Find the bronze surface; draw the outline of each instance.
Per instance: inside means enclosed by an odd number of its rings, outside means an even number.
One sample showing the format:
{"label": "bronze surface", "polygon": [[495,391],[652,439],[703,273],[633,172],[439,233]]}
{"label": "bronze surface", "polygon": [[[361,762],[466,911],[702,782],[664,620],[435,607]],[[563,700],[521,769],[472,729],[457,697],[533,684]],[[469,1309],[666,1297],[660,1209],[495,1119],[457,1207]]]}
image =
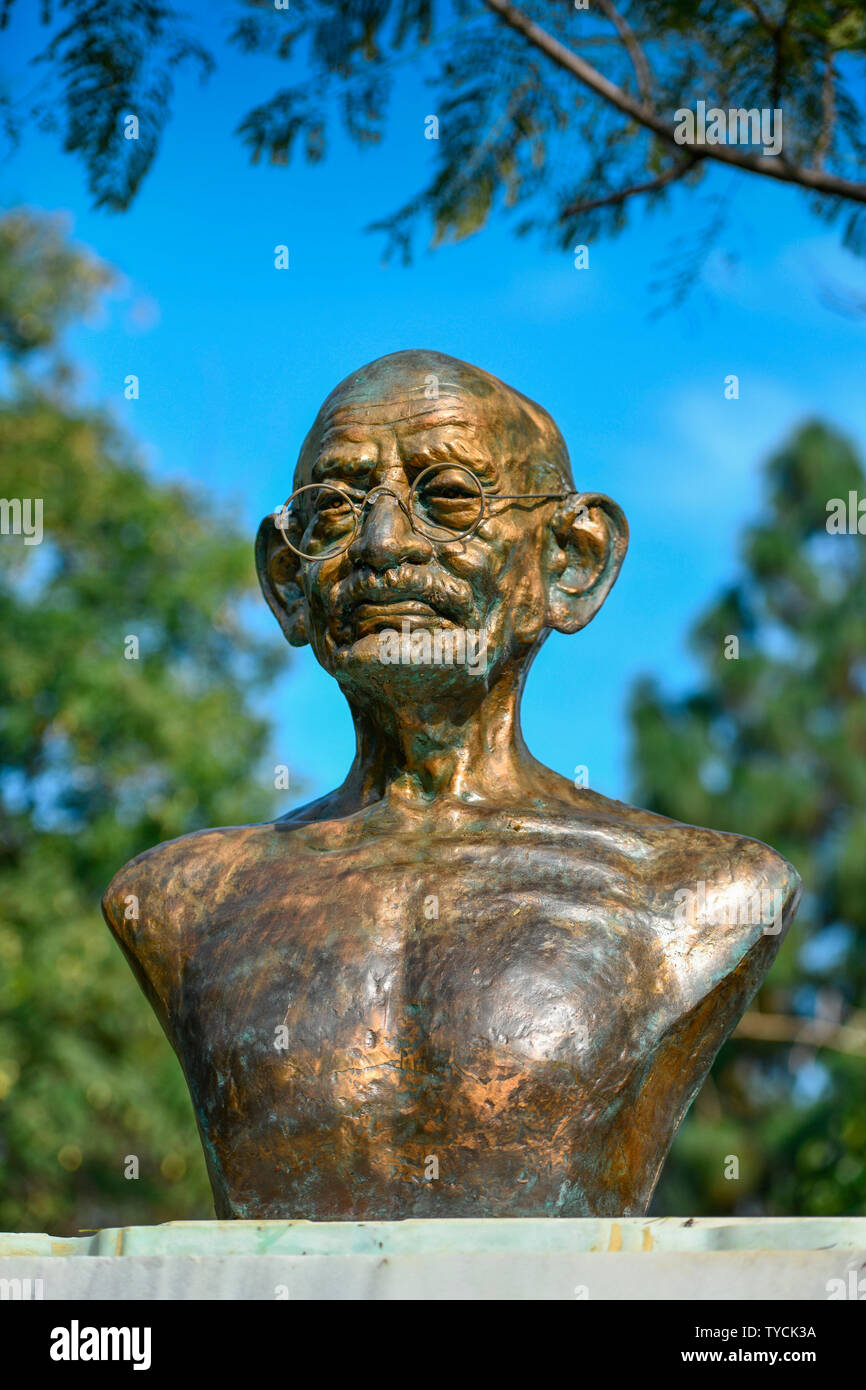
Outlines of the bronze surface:
{"label": "bronze surface", "polygon": [[[104,897],[104,912],[181,1061],[195,1106],[219,1217],[395,1220],[408,1217],[639,1215],[645,1211],[676,1127],[771,963],[799,895],[798,875],[783,858],[758,841],[672,822],[575,786],[531,757],[519,729],[519,698],[533,657],[551,630],[574,634],[593,618],[616,579],[628,542],[620,507],[599,493],[575,493],[565,444],[547,412],[486,373],[439,353],[411,350],[380,359],[348,377],[325,401],[302,447],[292,488],[323,480],[349,492],[360,519],[351,545],[324,561],[303,560],[294,549],[308,515],[264,518],[256,556],[263,592],[291,644],[309,644],[349,701],[358,743],[354,762],[339,789],[271,824],[202,831],[148,851],[119,871]],[[408,505],[411,485],[425,467],[449,460],[478,474],[487,497],[482,523],[458,543],[441,542],[417,530]],[[424,655],[422,634],[471,632],[485,648],[484,672],[456,662],[382,659],[384,633],[404,633],[403,653]],[[459,479],[435,502],[460,521]]]}

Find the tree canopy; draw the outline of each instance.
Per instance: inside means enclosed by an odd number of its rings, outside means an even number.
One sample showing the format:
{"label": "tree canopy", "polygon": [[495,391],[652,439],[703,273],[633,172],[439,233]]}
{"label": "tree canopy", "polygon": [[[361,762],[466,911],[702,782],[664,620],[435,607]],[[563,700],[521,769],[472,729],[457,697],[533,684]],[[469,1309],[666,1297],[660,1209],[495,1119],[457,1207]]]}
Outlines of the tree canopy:
{"label": "tree canopy", "polygon": [[[406,257],[420,223],[432,227],[434,243],[474,234],[498,208],[513,210],[517,232],[535,232],[559,247],[622,228],[634,201],[658,203],[676,182],[694,190],[713,165],[799,186],[823,218],[842,219],[842,239],[858,253],[866,248],[865,4],[782,0],[581,0],[531,0],[519,7],[506,0],[238,0],[230,40],[245,55],[267,54],[287,63],[288,82],[241,118],[237,131],[253,158],[286,165],[296,155],[314,162],[324,159],[337,124],[362,148],[383,138],[397,72],[408,65],[429,81],[429,110],[436,122],[432,177],[402,208],[386,209],[373,225]],[[129,206],[158,150],[179,68],[210,74],[215,60],[184,18],[162,0],[139,0],[119,7],[114,0],[42,0],[41,11],[50,38],[36,61],[43,85],[33,101],[6,94],[0,112],[13,135],[30,119],[60,130],[65,148],[84,160],[95,204],[119,211]],[[785,124],[781,153],[767,158],[753,143],[678,144],[676,112],[701,100],[710,108],[782,110]],[[131,112],[140,119],[138,139],[124,139],[123,122]],[[8,22],[17,0],[2,0],[0,19]],[[725,207],[716,205],[711,221],[719,224]]]}
{"label": "tree canopy", "polygon": [[77,406],[64,384],[30,371],[39,349],[58,351],[63,320],[90,304],[110,273],[86,253],[64,243],[57,223],[20,212],[0,222],[0,323],[19,360],[0,399],[0,445],[4,498],[42,502],[41,544],[6,524],[0,542],[0,1144],[0,1228],[65,1230],[211,1214],[209,1190],[187,1090],[178,1064],[100,915],[99,899],[110,878],[128,858],[164,840],[201,827],[262,819],[273,811],[273,773],[263,766],[270,730],[248,701],[268,686],[282,659],[282,649],[251,635],[240,609],[255,587],[251,543],[202,495],[150,479],[129,439],[104,411]]}
{"label": "tree canopy", "polygon": [[[632,704],[636,801],[682,821],[755,836],[782,852],[800,872],[806,889],[793,926],[754,1005],[722,1052],[676,1142],[657,1197],[657,1209],[664,1212],[826,1215],[858,1211],[866,1200],[866,622],[866,514],[857,512],[858,499],[866,498],[866,473],[850,442],[816,421],[803,426],[767,464],[767,511],[744,537],[740,578],[700,617],[692,642],[704,673],[695,690],[672,698],[647,679],[637,687]],[[731,1155],[740,1161],[736,1181],[724,1170]]]}

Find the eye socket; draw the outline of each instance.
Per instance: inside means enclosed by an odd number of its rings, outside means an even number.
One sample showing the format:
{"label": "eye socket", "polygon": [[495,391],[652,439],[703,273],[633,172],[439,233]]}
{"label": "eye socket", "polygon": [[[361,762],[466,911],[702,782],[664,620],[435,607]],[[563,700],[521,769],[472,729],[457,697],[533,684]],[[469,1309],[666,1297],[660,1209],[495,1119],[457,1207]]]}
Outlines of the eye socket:
{"label": "eye socket", "polygon": [[434,500],[451,501],[470,501],[477,500],[477,492],[458,483],[435,482],[429,487],[425,486],[419,490],[419,495],[426,501]]}
{"label": "eye socket", "polygon": [[355,530],[357,511],[350,496],[341,488],[329,483],[303,485],[292,493],[279,516],[278,524],[290,549],[303,559],[320,560],[339,553],[349,545]]}
{"label": "eye socket", "polygon": [[470,471],[458,466],[440,464],[424,470],[416,479],[414,488],[416,495],[454,497],[468,497],[473,499],[478,496],[481,490],[481,484]]}
{"label": "eye socket", "polygon": [[448,539],[470,532],[483,514],[484,496],[480,482],[468,468],[446,464],[432,466],[418,475],[413,486],[411,497],[412,510],[420,529],[433,539]]}
{"label": "eye socket", "polygon": [[349,502],[346,497],[333,490],[329,489],[321,492],[313,501],[313,510],[318,513],[326,511],[343,510],[349,509]]}

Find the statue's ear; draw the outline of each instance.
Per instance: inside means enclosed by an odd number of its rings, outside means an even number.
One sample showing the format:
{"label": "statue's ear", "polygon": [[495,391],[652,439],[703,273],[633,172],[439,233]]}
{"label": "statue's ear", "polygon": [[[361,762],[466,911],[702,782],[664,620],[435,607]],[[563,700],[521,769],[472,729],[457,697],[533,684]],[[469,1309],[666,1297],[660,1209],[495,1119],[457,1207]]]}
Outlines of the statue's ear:
{"label": "statue's ear", "polygon": [[256,570],[261,588],[269,607],[276,617],[284,634],[291,645],[302,646],[308,643],[305,596],[299,581],[299,558],[286,543],[283,533],[277,523],[277,515],[272,513],[263,518],[258,531],[255,549]]}
{"label": "statue's ear", "polygon": [[549,577],[548,626],[563,633],[573,633],[585,627],[599,610],[618,576],[628,545],[628,526],[622,509],[607,496],[597,493],[580,493],[559,505],[552,523],[548,561]]}

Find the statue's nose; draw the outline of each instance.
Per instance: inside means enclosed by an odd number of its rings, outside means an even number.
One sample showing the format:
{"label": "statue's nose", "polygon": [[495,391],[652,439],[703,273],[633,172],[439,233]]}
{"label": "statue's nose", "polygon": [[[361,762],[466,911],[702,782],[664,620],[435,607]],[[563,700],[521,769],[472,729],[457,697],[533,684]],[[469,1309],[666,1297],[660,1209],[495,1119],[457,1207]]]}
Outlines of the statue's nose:
{"label": "statue's nose", "polygon": [[356,535],[349,548],[349,558],[353,563],[367,564],[376,569],[384,569],[403,562],[421,563],[430,559],[432,552],[430,542],[413,527],[406,503],[393,492],[378,492],[369,499],[363,508]]}

